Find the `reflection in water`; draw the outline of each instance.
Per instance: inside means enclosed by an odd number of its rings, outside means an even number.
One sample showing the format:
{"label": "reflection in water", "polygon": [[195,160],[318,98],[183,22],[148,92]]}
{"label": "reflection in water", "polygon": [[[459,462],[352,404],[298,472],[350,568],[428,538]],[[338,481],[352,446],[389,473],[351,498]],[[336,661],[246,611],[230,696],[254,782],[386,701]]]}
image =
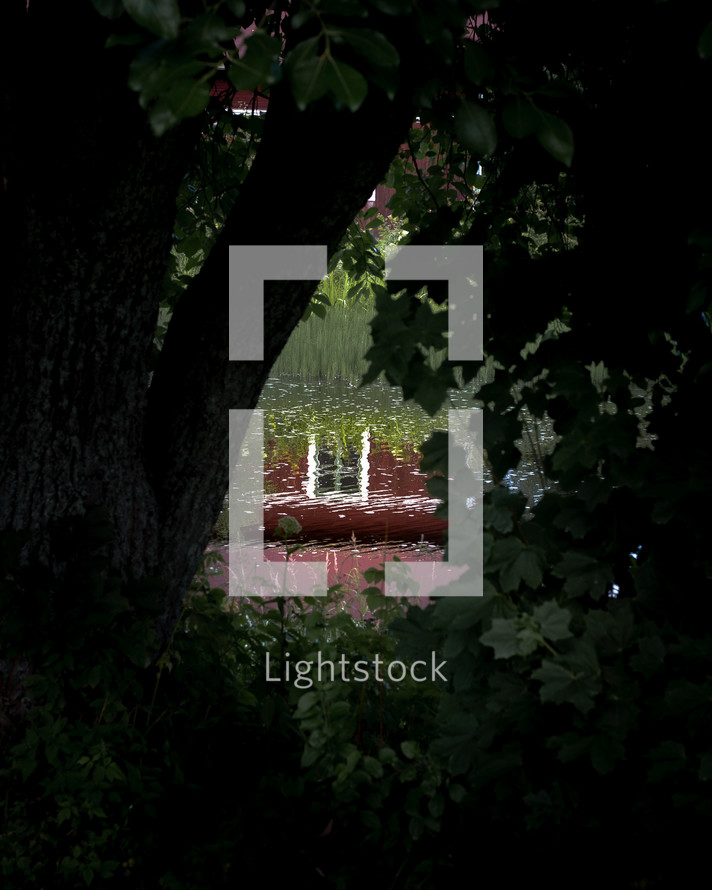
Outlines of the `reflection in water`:
{"label": "reflection in water", "polygon": [[[330,585],[354,577],[355,572],[397,555],[404,560],[438,560],[442,558],[442,533],[446,524],[432,515],[439,502],[428,495],[424,475],[420,472],[418,447],[435,429],[448,429],[445,409],[432,419],[416,405],[403,402],[400,389],[377,382],[362,389],[337,381],[327,383],[273,378],[267,382],[258,406],[264,412],[264,525],[266,557],[271,560],[284,560],[284,544],[270,543],[271,534],[281,516],[295,516],[304,529],[298,540],[302,549],[289,558],[294,561],[327,561]],[[508,471],[503,482],[513,490],[521,490],[529,500],[527,515],[547,490],[558,488],[543,473],[544,456],[552,453],[557,439],[550,419],[536,420],[522,407],[523,435],[515,444],[523,455],[516,469]],[[466,391],[451,391],[449,407],[470,409],[474,392],[472,386]],[[651,437],[642,429],[638,447],[652,447]],[[492,476],[484,470],[484,491],[495,485]],[[641,423],[650,406],[634,410]],[[259,507],[249,519],[259,529]]]}
{"label": "reflection in water", "polygon": [[434,429],[448,425],[445,413],[432,419],[416,405],[404,403],[399,389],[377,383],[361,389],[336,381],[330,384],[272,379],[266,386],[258,406],[265,414],[265,528],[268,541],[281,516],[294,515],[305,530],[300,543],[328,542],[331,546],[353,546],[354,540],[361,544],[421,544],[439,549],[445,523],[432,515],[439,502],[428,496],[425,486],[426,476],[419,471],[418,445],[429,437]]}
{"label": "reflection in water", "polygon": [[[260,485],[264,492],[262,525],[258,498],[252,511],[246,511],[243,531],[251,536],[259,530],[264,536],[260,550],[270,563],[285,561],[285,543],[274,539],[274,530],[282,516],[294,516],[303,529],[294,541],[301,548],[290,556],[290,563],[317,561],[328,564],[329,586],[396,555],[404,561],[442,561],[445,522],[433,515],[440,502],[428,495],[425,476],[419,469],[419,447],[435,429],[448,429],[447,407],[472,408],[472,392],[452,392],[450,404],[433,419],[417,406],[403,402],[400,389],[377,383],[361,389],[346,384],[269,380],[258,405],[264,421],[264,435],[253,446],[262,451]],[[240,475],[240,489],[247,484],[246,476]]]}
{"label": "reflection in water", "polygon": [[379,443],[369,437],[369,430],[364,430],[359,448],[341,443],[341,447],[321,441],[317,447],[316,436],[312,434],[306,456],[265,465],[265,478],[270,493],[265,496],[264,509],[266,535],[268,539],[282,516],[294,516],[304,529],[303,540],[350,544],[355,540],[361,543],[431,543],[439,545],[446,523],[432,515],[440,502],[430,497],[425,487],[426,475],[419,471],[420,454],[411,446],[396,455],[388,443]]}
{"label": "reflection in water", "polygon": [[331,494],[358,494],[364,503],[368,498],[368,478],[369,472],[368,455],[370,448],[369,431],[365,430],[361,438],[361,445],[360,449],[348,444],[345,455],[333,444],[321,442],[318,447],[316,434],[310,434],[307,458],[307,480],[305,493],[307,498],[313,499]]}

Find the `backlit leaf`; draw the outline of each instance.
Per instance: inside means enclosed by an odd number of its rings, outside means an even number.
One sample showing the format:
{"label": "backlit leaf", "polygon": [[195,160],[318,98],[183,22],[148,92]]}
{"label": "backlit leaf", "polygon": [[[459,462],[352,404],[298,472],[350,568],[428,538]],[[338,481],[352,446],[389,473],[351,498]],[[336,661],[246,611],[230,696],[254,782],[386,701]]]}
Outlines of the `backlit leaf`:
{"label": "backlit leaf", "polygon": [[175,38],[178,34],[181,18],[178,0],[123,0],[125,9],[138,24],[155,34],[165,39]]}
{"label": "backlit leaf", "polygon": [[231,63],[228,74],[231,83],[236,89],[250,91],[277,81],[280,75],[280,69],[277,63],[281,49],[281,43],[277,38],[272,37],[262,30],[257,30],[245,40],[246,51],[242,58]]}
{"label": "backlit leaf", "polygon": [[352,111],[356,111],[364,101],[368,91],[368,85],[365,77],[349,65],[329,56],[328,77],[328,87],[338,100],[345,105]]}
{"label": "backlit leaf", "polygon": [[399,56],[397,51],[384,35],[376,31],[369,29],[354,28],[343,31],[343,39],[357,52],[374,65],[380,67],[391,67],[399,64]]}

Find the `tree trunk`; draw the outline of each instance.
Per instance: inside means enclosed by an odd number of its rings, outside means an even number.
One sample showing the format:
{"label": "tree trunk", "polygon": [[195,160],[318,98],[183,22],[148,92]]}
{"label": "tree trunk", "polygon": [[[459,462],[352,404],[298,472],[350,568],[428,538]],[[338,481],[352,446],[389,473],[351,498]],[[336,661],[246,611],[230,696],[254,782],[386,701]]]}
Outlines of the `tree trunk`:
{"label": "tree trunk", "polygon": [[[78,559],[82,516],[99,508],[116,533],[109,553],[111,570],[127,580],[159,576],[166,583],[158,625],[161,646],[170,639],[184,594],[197,567],[228,486],[228,409],[254,406],[270,369],[314,291],[309,283],[270,286],[265,297],[265,362],[228,362],[228,245],[233,244],[325,244],[332,250],[389,165],[410,124],[411,108],[405,103],[390,107],[384,97],[372,96],[357,113],[339,112],[325,102],[298,116],[286,91],[274,90],[262,144],[228,222],[205,265],[178,305],[149,388],[149,363],[164,272],[170,248],[178,189],[203,123],[193,119],[157,140],[127,84],[128,57],[124,49],[103,49],[111,25],[88,9],[79,28],[69,23],[55,4],[32,1],[26,13],[23,2],[4,12],[3,132],[3,209],[6,283],[1,332],[0,529],[29,532],[22,559],[49,567],[56,578],[62,579]],[[56,56],[61,47],[60,83],[46,61]],[[40,115],[34,100],[53,90]],[[36,65],[18,69],[14,60],[36,58]]]}

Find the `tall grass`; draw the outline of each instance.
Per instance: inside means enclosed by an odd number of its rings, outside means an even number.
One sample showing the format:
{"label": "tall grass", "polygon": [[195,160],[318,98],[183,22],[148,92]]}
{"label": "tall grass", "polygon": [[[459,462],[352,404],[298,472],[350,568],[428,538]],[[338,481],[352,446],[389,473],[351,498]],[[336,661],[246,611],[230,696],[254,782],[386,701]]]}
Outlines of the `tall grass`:
{"label": "tall grass", "polygon": [[[323,317],[313,313],[298,325],[272,369],[271,377],[299,377],[306,380],[339,380],[357,384],[369,366],[364,356],[372,344],[371,331],[369,325],[375,314],[375,299],[367,279],[353,279],[342,269],[337,269],[322,282],[317,290],[318,310]],[[427,359],[429,365],[436,369],[446,358],[446,352],[430,349]],[[454,375],[462,387],[461,370],[457,367]],[[352,298],[353,291],[361,289],[357,299]]]}
{"label": "tall grass", "polygon": [[351,308],[340,300],[328,308],[324,318],[313,315],[300,323],[273,367],[272,377],[297,376],[309,379],[330,380],[341,380],[357,384],[369,365],[363,358],[372,344],[369,323],[374,314],[373,300],[369,299],[365,304],[358,304]]}

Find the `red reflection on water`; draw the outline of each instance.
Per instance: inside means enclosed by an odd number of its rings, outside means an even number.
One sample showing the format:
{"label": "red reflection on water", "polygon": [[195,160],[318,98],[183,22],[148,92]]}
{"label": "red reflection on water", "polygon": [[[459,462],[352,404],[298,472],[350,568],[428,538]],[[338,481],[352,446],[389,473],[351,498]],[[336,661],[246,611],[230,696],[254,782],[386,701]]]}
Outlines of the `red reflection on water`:
{"label": "red reflection on water", "polygon": [[[360,451],[353,447],[338,457],[325,446],[311,449],[310,455],[292,456],[270,463],[269,456],[275,441],[267,442],[268,459],[265,464],[265,488],[264,517],[265,561],[284,562],[286,558],[284,541],[275,540],[274,531],[280,518],[286,516],[295,517],[303,530],[288,543],[301,545],[289,558],[293,562],[327,562],[327,585],[341,584],[345,588],[344,605],[357,618],[370,617],[357,593],[368,586],[362,575],[368,568],[381,568],[383,563],[396,557],[404,562],[441,562],[443,557],[442,536],[448,524],[432,515],[439,501],[430,497],[425,486],[427,475],[419,471],[420,455],[412,445],[404,445],[399,455],[387,444],[367,440]],[[227,566],[210,573],[211,585],[227,587]],[[424,606],[431,600],[421,598],[413,600]],[[228,549],[226,544],[221,550],[227,561]]]}
{"label": "red reflection on water", "polygon": [[425,487],[426,475],[419,471],[420,454],[411,446],[405,446],[401,455],[394,454],[389,444],[370,442],[367,453],[352,452],[339,466],[329,465],[330,453],[323,451],[316,472],[306,456],[293,460],[283,460],[266,466],[265,481],[270,493],[265,496],[264,519],[265,541],[274,540],[273,532],[281,516],[294,516],[303,527],[296,542],[347,542],[355,539],[358,544],[403,543],[426,543],[440,545],[447,523],[433,515],[439,501],[430,497]]}

